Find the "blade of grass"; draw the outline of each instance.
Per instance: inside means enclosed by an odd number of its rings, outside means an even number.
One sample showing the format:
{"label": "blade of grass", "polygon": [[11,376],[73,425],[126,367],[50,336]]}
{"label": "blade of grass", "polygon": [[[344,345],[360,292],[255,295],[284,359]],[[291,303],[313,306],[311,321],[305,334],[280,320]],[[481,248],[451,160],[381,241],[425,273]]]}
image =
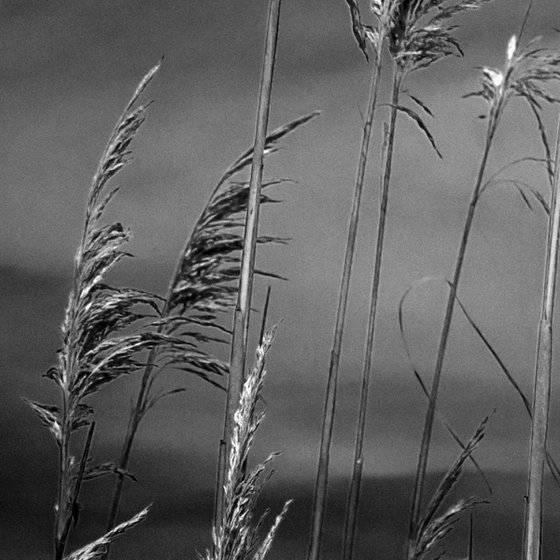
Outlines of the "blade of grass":
{"label": "blade of grass", "polygon": [[[229,456],[234,426],[234,417],[244,380],[244,373],[247,350],[247,343],[255,257],[262,181],[263,164],[273,79],[278,33],[281,0],[270,0],[267,25],[265,53],[261,79],[253,156],[250,180],[250,189],[248,207],[245,225],[245,232],[239,288],[234,314],[233,335],[230,359],[230,369],[224,425],[223,439],[226,443],[225,457]],[[221,477],[219,487],[221,493],[226,479],[227,466],[224,464],[220,470]],[[218,501],[222,510],[224,500],[223,496]]]}
{"label": "blade of grass", "polygon": [[552,337],[554,304],[560,240],[560,204],[558,193],[560,186],[559,166],[560,162],[560,122],[559,120],[554,167],[554,186],[552,197],[547,246],[541,315],[539,323],[532,411],[533,415],[531,435],[528,483],[528,499],[525,523],[524,560],[539,560],[541,551],[542,525],[542,509],[544,478],[544,468],[547,455],[546,445],[550,403],[550,391],[552,368]]}

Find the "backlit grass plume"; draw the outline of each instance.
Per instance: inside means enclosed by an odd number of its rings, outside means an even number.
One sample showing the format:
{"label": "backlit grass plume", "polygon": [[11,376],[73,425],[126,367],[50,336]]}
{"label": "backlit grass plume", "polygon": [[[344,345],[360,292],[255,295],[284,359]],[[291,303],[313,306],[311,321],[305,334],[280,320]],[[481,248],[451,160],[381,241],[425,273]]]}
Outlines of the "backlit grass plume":
{"label": "backlit grass plume", "polygon": [[[177,389],[165,392],[157,391],[154,384],[162,366],[172,367],[198,376],[206,381],[223,388],[223,378],[228,374],[229,365],[204,349],[204,343],[229,338],[229,330],[222,325],[220,320],[224,312],[230,310],[235,301],[241,265],[241,252],[244,236],[244,214],[248,207],[249,183],[233,180],[250,166],[252,159],[252,149],[248,149],[232,164],[219,181],[186,242],[181,252],[171,279],[163,308],[159,332],[173,338],[174,343],[154,349],[149,354],[135,405],[131,413],[119,461],[119,467],[107,526],[109,531],[115,524],[132,447],[139,426],[148,411],[161,399],[183,389]],[[315,112],[296,119],[278,128],[267,136],[265,154],[269,155],[277,151],[280,140],[319,114]],[[283,242],[282,238],[259,236],[260,243]],[[260,202],[271,203],[275,200],[262,192]],[[273,181],[266,184],[271,187],[279,181]],[[275,275],[260,270],[262,274]]]}
{"label": "backlit grass plume", "polygon": [[155,347],[163,339],[160,335],[142,327],[148,314],[158,314],[158,301],[155,296],[138,290],[112,287],[105,283],[106,274],[127,254],[124,249],[132,234],[119,223],[102,225],[100,221],[107,206],[118,191],[116,187],[108,188],[108,181],[131,161],[130,144],[145,118],[147,105],[135,106],[140,96],[159,69],[159,63],[142,80],[117,123],[102,156],[90,190],[82,238],[75,259],[73,283],[62,327],[62,346],[58,353],[58,364],[45,374],[59,387],[61,405],[49,406],[33,402],[29,403],[54,437],[59,450],[59,479],[54,538],[55,560],[62,559],[72,522],[76,521],[79,508],[78,496],[82,480],[88,476],[87,463],[93,430],[91,426],[81,460],[74,458],[71,442],[74,431],[91,424],[93,410],[86,400],[106,384],[122,376],[135,371],[141,366],[136,357],[138,352]]}
{"label": "backlit grass plume", "polygon": [[550,171],[550,150],[542,115],[544,105],[551,103],[556,103],[560,100],[550,91],[550,87],[560,81],[560,51],[546,48],[538,48],[536,39],[523,48],[519,47],[517,39],[513,35],[508,44],[504,69],[482,68],[481,88],[465,97],[474,96],[480,97],[486,102],[488,109],[486,135],[485,143],[478,171],[476,176],[450,286],[430,394],[430,401],[425,422],[416,478],[409,534],[410,542],[414,542],[416,537],[433,424],[442,370],[453,313],[469,237],[473,222],[476,207],[486,185],[484,180],[490,153],[497,130],[505,109],[511,100],[517,98],[526,102],[535,118]]}
{"label": "backlit grass plume", "polygon": [[256,411],[265,376],[265,359],[272,342],[275,330],[263,336],[262,344],[257,348],[255,365],[244,382],[238,407],[234,415],[233,433],[227,465],[227,469],[224,487],[224,502],[217,525],[213,529],[213,550],[206,552],[205,560],[263,560],[271,545],[278,526],[286,514],[290,501],[286,502],[282,510],[273,523],[263,540],[259,543],[259,532],[265,519],[266,514],[256,521],[255,516],[255,507],[264,483],[269,479],[272,473],[267,469],[275,454],[271,454],[264,462],[260,463],[248,472],[246,466],[256,432],[264,417],[264,413]]}

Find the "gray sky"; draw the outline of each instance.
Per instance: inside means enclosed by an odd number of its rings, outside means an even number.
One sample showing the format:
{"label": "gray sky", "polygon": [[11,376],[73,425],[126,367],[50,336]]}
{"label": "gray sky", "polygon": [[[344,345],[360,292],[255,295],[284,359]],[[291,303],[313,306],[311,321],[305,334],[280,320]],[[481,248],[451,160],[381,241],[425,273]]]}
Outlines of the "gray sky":
{"label": "gray sky", "polygon": [[[164,54],[164,65],[146,97],[157,99],[135,144],[135,163],[117,179],[121,189],[109,215],[133,227],[135,259],[121,266],[120,279],[163,292],[183,241],[221,173],[252,141],[267,3],[250,1],[169,0],[165,2],[15,0],[0,3],[0,68],[2,88],[0,244],[0,279],[6,287],[0,301],[11,323],[3,325],[3,374],[7,380],[2,416],[3,442],[11,449],[22,435],[38,441],[47,436],[17,398],[22,395],[45,401],[52,390],[39,376],[53,361],[90,178],[115,120],[140,78]],[[274,284],[270,319],[284,319],[270,357],[267,390],[268,414],[255,454],[280,449],[278,480],[312,482],[342,259],[370,69],[354,44],[345,1],[287,0],[283,4],[271,127],[318,108],[322,116],[292,135],[265,167],[268,177],[291,177],[298,182],[277,192],[285,203],[264,210],[261,231],[293,238],[289,246],[262,249],[260,265],[291,279]],[[398,331],[397,306],[404,291],[421,277],[449,275],[484,138],[483,103],[460,97],[478,87],[478,66],[501,66],[509,36],[517,31],[526,3],[521,0],[497,0],[482,11],[461,17],[458,35],[466,54],[411,76],[406,87],[432,108],[435,118],[429,125],[445,158],[439,161],[419,131],[409,121],[399,119],[376,347],[366,470],[372,475],[407,474],[415,468],[424,410]],[[498,187],[486,195],[479,206],[460,293],[466,305],[508,363],[526,391],[530,391],[543,262],[545,219],[538,207],[531,214],[511,187]],[[479,458],[486,468],[521,470],[526,464],[528,424],[518,400],[459,313],[451,337],[441,403],[442,410],[465,437],[472,432],[482,416],[498,408]],[[341,372],[339,419],[335,432],[333,471],[342,476],[348,471],[362,356],[377,210],[380,125],[378,121],[360,232]],[[199,456],[207,471],[200,484],[211,485],[213,455],[220,429],[222,396],[196,382],[170,375],[169,384],[186,384],[190,392],[158,409],[142,427],[141,449]],[[418,368],[426,375],[432,369],[445,295],[442,283],[422,285],[411,294],[406,309],[406,332]],[[540,155],[536,127],[518,101],[510,106],[491,159],[491,170],[523,155]],[[119,443],[125,416],[122,403],[132,385],[128,381],[108,390],[99,407],[112,426],[100,429],[100,444],[110,450]],[[537,0],[527,35],[542,35],[550,45],[560,24],[560,5],[554,0]],[[438,428],[432,464],[442,468],[452,460],[456,451]],[[512,172],[546,193],[543,173],[530,167]],[[260,307],[266,284],[258,283],[254,303]],[[551,439],[558,444],[556,407]],[[387,98],[389,75],[386,71],[382,95]],[[548,112],[547,121],[553,129],[556,113]],[[14,446],[15,457],[25,456],[25,450]],[[45,462],[54,458],[45,444]]]}

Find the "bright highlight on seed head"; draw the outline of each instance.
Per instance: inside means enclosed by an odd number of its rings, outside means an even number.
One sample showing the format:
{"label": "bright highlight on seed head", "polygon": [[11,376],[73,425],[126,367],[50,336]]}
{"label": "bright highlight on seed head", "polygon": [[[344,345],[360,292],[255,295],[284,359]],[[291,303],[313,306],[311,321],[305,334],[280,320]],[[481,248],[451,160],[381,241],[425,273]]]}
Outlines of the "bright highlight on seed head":
{"label": "bright highlight on seed head", "polygon": [[513,58],[514,55],[517,48],[517,39],[515,35],[513,35],[510,39],[508,44],[507,55],[507,61],[510,62]]}
{"label": "bright highlight on seed head", "polygon": [[485,67],[483,70],[483,72],[491,81],[495,88],[499,88],[503,84],[504,76],[502,72]]}

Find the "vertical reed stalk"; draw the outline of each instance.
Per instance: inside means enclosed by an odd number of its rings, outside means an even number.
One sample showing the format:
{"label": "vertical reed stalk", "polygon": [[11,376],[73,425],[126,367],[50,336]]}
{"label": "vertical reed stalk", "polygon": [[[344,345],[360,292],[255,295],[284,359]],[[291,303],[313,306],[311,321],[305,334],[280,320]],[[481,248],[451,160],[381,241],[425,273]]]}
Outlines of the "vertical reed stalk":
{"label": "vertical reed stalk", "polygon": [[528,484],[528,500],[526,512],[524,548],[524,560],[539,560],[541,551],[542,525],[542,499],[544,480],[544,467],[546,459],[546,444],[549,413],[552,364],[552,336],[554,303],[560,236],[560,206],[558,191],[560,187],[559,167],[560,123],[557,134],[554,170],[554,184],[549,222],[542,304],[541,315],[539,323],[532,411],[533,411],[530,452]]}
{"label": "vertical reed stalk", "polygon": [[394,72],[391,111],[386,153],[382,183],[378,226],[368,324],[367,337],[362,380],[352,477],[348,492],[346,511],[346,517],[344,530],[342,560],[352,560],[356,532],[360,490],[363,470],[363,448],[371,371],[377,308],[383,252],[385,230],[395,137],[397,114],[397,109],[403,76],[395,63]]}
{"label": "vertical reed stalk", "polygon": [[416,475],[409,527],[408,550],[408,558],[412,559],[414,555],[414,548],[420,515],[432,432],[437,400],[442,370],[453,314],[456,296],[462,271],[464,259],[477,205],[483,184],[483,180],[493,140],[497,127],[502,106],[498,104],[490,112],[484,149],[480,165],[475,182],[464,226],[449,292],[438,350],[434,375],[430,395],[430,399],[425,421]]}
{"label": "vertical reed stalk", "polygon": [[[268,16],[265,52],[261,78],[254,147],[250,180],[250,191],[245,226],[245,232],[239,288],[234,314],[233,336],[230,359],[230,369],[224,425],[225,457],[229,456],[234,426],[234,415],[239,399],[244,380],[244,372],[247,350],[247,343],[255,257],[258,228],[258,223],[261,193],[264,153],[270,106],[278,33],[281,0],[270,0]],[[222,493],[228,465],[223,464],[220,469],[220,481],[218,488]],[[218,502],[223,507],[223,495]]]}
{"label": "vertical reed stalk", "polygon": [[[56,560],[60,560],[63,558],[72,522],[76,520],[75,515],[78,505],[78,501],[82,483],[83,482],[87,464],[90,454],[91,445],[95,428],[94,420],[90,425],[82,453],[79,469],[72,491],[72,495],[66,516],[57,515],[56,523],[55,544],[55,551],[54,556]],[[61,471],[61,478],[66,486],[59,485],[59,499],[65,495],[61,493],[61,489],[68,488],[71,483],[70,476],[67,469]]]}
{"label": "vertical reed stalk", "polygon": [[[331,354],[324,409],[318,468],[315,485],[312,512],[312,525],[307,560],[318,560],[320,551],[324,513],[325,514],[330,452],[336,403],[336,396],[339,365],[350,280],[353,262],[363,187],[375,110],[377,106],[377,102],[382,62],[381,55],[376,53],[375,58],[366,118],[364,123],[361,147],[354,192],[346,247],[339,295],[333,343]],[[383,36],[378,43],[383,45]]]}

